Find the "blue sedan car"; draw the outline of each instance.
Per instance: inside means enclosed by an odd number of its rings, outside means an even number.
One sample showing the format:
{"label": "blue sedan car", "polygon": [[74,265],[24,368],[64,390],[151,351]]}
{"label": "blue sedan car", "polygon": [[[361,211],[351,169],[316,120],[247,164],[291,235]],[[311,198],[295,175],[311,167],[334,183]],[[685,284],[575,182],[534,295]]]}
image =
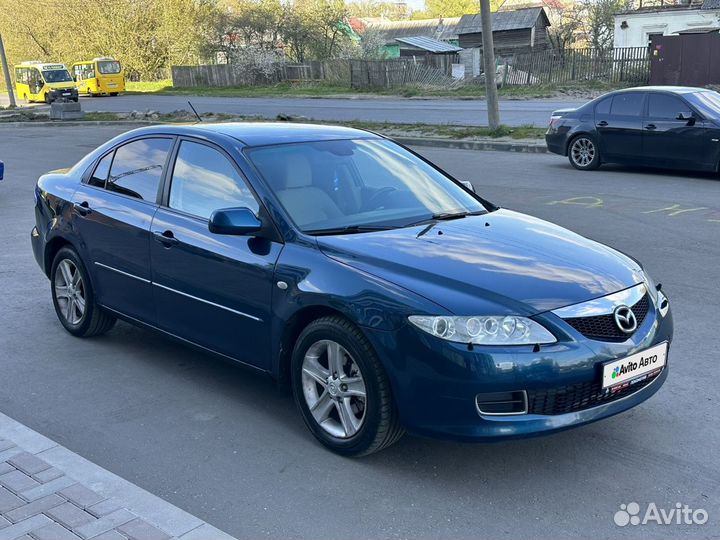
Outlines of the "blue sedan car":
{"label": "blue sedan car", "polygon": [[320,443],[343,455],[365,455],[393,444],[405,431],[456,440],[483,441],[550,433],[605,418],[635,406],[654,394],[665,380],[673,325],[668,300],[634,258],[532,216],[498,208],[417,154],[377,134],[346,128],[313,125],[260,123],[149,127],[127,132],[96,149],[71,168],[42,175],[36,186],[36,224],[31,233],[34,256],[49,278],[54,306],[61,324],[74,336],[87,337],[106,333],[119,318],[265,372],[290,385],[305,423]]}

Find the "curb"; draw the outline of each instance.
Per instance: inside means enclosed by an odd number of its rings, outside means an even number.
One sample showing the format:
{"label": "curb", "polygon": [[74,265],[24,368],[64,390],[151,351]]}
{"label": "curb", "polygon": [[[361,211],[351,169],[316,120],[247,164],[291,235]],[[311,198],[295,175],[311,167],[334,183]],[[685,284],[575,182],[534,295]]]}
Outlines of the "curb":
{"label": "curb", "polygon": [[[138,516],[176,538],[184,540],[198,539],[233,540],[233,537],[155,495],[95,464],[7,416],[0,412],[0,438],[12,442],[20,449],[41,459],[60,470],[68,477],[92,490],[107,499],[111,499]],[[0,526],[0,538],[2,538],[2,530]]]}
{"label": "curb", "polygon": [[[390,138],[404,145],[476,151],[500,151],[526,153],[548,153],[547,146],[543,143],[499,141],[494,139],[475,139],[471,140],[400,136],[386,135]],[[0,123],[0,128],[23,127],[67,127],[90,126],[130,126],[135,127],[164,124],[160,122],[143,120],[120,120],[118,121],[64,121],[10,122]]]}
{"label": "curb", "polygon": [[509,142],[486,139],[465,140],[457,139],[446,139],[417,137],[389,136],[394,140],[407,146],[422,146],[449,149],[453,149],[477,151],[499,151],[529,153],[548,153],[547,146],[543,143]]}

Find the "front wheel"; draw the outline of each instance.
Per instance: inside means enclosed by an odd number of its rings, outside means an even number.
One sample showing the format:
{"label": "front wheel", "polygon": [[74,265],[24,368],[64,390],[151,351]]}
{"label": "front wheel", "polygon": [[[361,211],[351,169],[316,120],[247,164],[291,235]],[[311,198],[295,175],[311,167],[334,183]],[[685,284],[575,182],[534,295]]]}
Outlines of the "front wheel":
{"label": "front wheel", "polygon": [[597,169],[600,165],[600,153],[596,141],[588,135],[579,135],[570,142],[568,149],[568,157],[572,166],[579,170],[592,170]]}
{"label": "front wheel", "polygon": [[293,391],[296,403],[308,428],[323,445],[336,453],[347,456],[361,456],[376,452],[396,442],[404,432],[399,424],[398,413],[392,397],[389,382],[382,366],[370,343],[355,325],[340,316],[328,316],[310,323],[300,335],[294,347],[291,366]]}
{"label": "front wheel", "polygon": [[70,247],[64,247],[58,251],[53,262],[50,274],[52,297],[57,317],[68,332],[79,337],[88,337],[105,333],[112,328],[116,319],[103,310],[95,301],[95,295],[86,270],[75,250]]}

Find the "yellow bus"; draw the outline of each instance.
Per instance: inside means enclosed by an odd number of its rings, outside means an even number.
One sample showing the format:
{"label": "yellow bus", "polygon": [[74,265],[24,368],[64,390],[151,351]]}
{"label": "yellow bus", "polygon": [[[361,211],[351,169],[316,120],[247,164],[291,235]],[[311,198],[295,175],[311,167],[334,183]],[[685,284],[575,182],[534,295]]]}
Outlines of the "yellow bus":
{"label": "yellow bus", "polygon": [[73,101],[78,101],[78,92],[72,77],[64,64],[56,63],[44,63],[37,61],[28,61],[15,66],[15,85],[18,98],[27,102],[43,102],[50,103],[58,100]]}
{"label": "yellow bus", "polygon": [[87,94],[89,96],[105,94],[109,94],[113,96],[125,91],[125,80],[122,66],[119,61],[112,58],[103,57],[91,60],[74,63],[71,68],[73,75],[75,79],[78,92]]}

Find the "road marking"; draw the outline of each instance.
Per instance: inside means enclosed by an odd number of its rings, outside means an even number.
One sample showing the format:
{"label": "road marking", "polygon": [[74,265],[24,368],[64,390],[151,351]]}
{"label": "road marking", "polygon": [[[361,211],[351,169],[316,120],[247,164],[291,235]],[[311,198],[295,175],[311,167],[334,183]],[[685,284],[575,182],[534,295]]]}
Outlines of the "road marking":
{"label": "road marking", "polygon": [[679,204],[675,204],[671,206],[643,212],[645,214],[668,211],[667,217],[672,217],[684,213],[691,212],[703,210],[707,210],[707,207],[687,208],[685,209],[681,208]]}
{"label": "road marking", "polygon": [[601,198],[590,196],[583,196],[579,197],[574,197],[566,199],[553,201],[546,204],[551,205],[562,204],[573,205],[578,205],[583,206],[589,208],[595,208],[602,207],[604,202]]}

